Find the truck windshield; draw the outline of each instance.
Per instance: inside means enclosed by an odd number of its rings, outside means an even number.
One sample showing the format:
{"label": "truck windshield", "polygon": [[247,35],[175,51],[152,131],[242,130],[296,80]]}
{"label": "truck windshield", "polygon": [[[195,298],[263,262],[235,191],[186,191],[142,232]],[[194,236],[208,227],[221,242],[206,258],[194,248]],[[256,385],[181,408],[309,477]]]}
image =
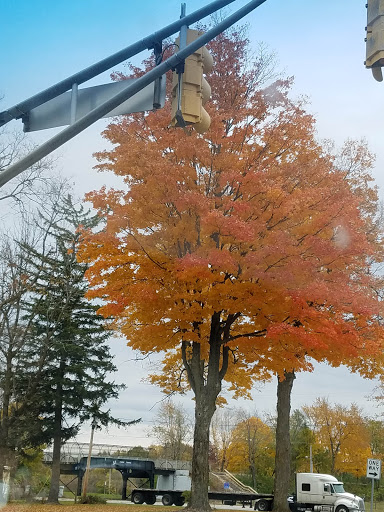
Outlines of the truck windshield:
{"label": "truck windshield", "polygon": [[344,493],[345,491],[343,485],[343,483],[333,483],[332,485],[334,493]]}

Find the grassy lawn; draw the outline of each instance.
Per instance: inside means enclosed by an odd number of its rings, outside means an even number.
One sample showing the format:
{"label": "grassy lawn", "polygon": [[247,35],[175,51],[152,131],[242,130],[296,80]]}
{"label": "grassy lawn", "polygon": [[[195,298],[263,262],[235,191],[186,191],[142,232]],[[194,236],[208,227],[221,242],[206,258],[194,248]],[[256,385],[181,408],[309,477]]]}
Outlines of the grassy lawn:
{"label": "grassy lawn", "polygon": [[[76,512],[90,510],[90,512],[122,512],[122,507],[129,507],[128,512],[176,512],[182,508],[173,506],[169,507],[159,506],[124,504],[88,505],[74,504],[70,502],[63,502],[59,508],[57,505],[37,504],[12,503],[0,508],[1,512],[57,512],[63,506],[66,512]],[[384,502],[378,502],[373,504],[373,512],[384,512]],[[370,512],[370,500],[366,500],[365,505],[366,511]],[[231,508],[225,511],[223,509],[217,512],[231,512]],[[247,507],[243,510],[253,510]]]}
{"label": "grassy lawn", "polygon": [[[96,504],[92,505],[86,504],[74,504],[70,502],[62,502],[60,506],[55,505],[41,504],[12,503],[4,506],[2,509],[0,505],[0,512],[57,512],[61,509],[66,512],[80,512],[90,510],[90,512],[122,512],[124,506],[127,508],[127,512],[177,512],[183,510],[183,508],[174,506],[167,507],[163,506],[138,505],[128,504]],[[218,510],[218,512],[240,512],[237,510],[234,511],[229,508],[227,511],[222,509]],[[243,510],[248,510],[252,511],[254,510],[247,507]],[[384,512],[384,508],[379,512]],[[211,508],[215,508],[213,504]]]}
{"label": "grassy lawn", "polygon": [[[122,512],[123,507],[128,508],[127,512],[177,512],[183,509],[180,507],[172,506],[168,507],[162,506],[138,505],[134,505],[129,503],[125,504],[74,504],[73,502],[63,501],[60,506],[54,505],[35,503],[10,503],[2,508],[0,507],[0,512],[57,512],[63,508],[66,512],[78,512],[90,510],[92,512]],[[226,512],[221,510],[220,512]]]}
{"label": "grassy lawn", "polygon": [[[373,511],[376,512],[384,512],[384,502],[382,501],[378,502],[374,502],[373,505]],[[370,498],[366,498],[365,501],[365,508],[367,512],[370,512],[371,505]]]}
{"label": "grassy lawn", "polygon": [[122,507],[129,507],[129,512],[171,512],[172,510],[175,512],[181,508],[179,507],[163,507],[143,505],[135,506],[137,505],[113,504],[99,504],[91,505],[87,504],[83,505],[79,504],[74,504],[70,502],[62,502],[59,508],[57,505],[39,504],[12,503],[0,508],[1,512],[56,512],[63,507],[66,512],[78,512],[82,510],[86,511],[90,508],[92,512],[122,512]]}

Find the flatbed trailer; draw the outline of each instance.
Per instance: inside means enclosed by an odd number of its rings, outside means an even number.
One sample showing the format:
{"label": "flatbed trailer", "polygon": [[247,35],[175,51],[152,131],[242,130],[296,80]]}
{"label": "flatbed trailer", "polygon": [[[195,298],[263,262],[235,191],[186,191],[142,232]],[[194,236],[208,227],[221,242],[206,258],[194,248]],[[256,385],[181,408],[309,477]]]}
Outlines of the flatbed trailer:
{"label": "flatbed trailer", "polygon": [[[163,505],[168,506],[173,505],[180,506],[184,505],[185,501],[182,490],[170,490],[148,489],[141,488],[137,489],[133,489],[131,495],[131,501],[136,504],[141,504],[145,503],[151,505],[155,503],[158,496],[161,496]],[[209,500],[221,501],[225,504],[232,505],[239,503],[243,504],[248,503],[252,507],[252,503],[262,499],[269,500],[273,498],[273,494],[268,494],[233,492],[214,492],[209,491],[208,496]]]}
{"label": "flatbed trailer", "polygon": [[260,500],[273,500],[273,494],[250,493],[248,492],[210,492],[209,490],[208,495],[209,500],[221,501],[225,504],[230,505],[234,505],[238,503],[242,503],[243,504],[248,503],[252,509],[253,502],[257,502]]}

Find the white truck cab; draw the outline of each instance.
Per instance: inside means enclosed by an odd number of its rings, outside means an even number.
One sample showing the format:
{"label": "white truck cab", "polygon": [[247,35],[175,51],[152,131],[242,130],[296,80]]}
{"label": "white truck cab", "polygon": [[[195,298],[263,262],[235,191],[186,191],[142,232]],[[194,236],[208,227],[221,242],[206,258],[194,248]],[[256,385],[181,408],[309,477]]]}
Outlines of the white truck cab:
{"label": "white truck cab", "polygon": [[326,474],[306,473],[298,473],[296,476],[296,495],[294,501],[297,509],[308,510],[313,510],[317,512],[328,510],[331,512],[361,512],[365,510],[363,499],[350,493],[345,492],[343,484],[334,477]]}

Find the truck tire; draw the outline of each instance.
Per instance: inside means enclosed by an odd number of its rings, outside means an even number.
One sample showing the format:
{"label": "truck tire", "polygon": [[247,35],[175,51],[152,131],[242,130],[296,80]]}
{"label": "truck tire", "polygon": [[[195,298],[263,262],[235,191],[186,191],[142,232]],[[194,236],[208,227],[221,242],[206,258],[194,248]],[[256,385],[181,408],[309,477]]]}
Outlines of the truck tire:
{"label": "truck tire", "polygon": [[261,512],[264,512],[269,510],[269,506],[270,504],[268,500],[263,499],[259,499],[255,504],[255,510],[257,510]]}
{"label": "truck tire", "polygon": [[349,512],[349,508],[347,506],[343,505],[339,505],[336,509],[336,512]]}
{"label": "truck tire", "polygon": [[176,496],[174,500],[175,507],[176,506],[183,506],[185,502],[185,500],[184,496]]}
{"label": "truck tire", "polygon": [[134,504],[139,505],[140,505],[144,503],[144,494],[141,492],[135,492],[133,495],[132,500]]}
{"label": "truck tire", "polygon": [[162,498],[162,504],[165,506],[171,506],[173,503],[173,499],[172,495],[168,494],[164,494]]}
{"label": "truck tire", "polygon": [[145,499],[145,503],[149,505],[154,505],[156,501],[156,495],[154,494],[146,494]]}

